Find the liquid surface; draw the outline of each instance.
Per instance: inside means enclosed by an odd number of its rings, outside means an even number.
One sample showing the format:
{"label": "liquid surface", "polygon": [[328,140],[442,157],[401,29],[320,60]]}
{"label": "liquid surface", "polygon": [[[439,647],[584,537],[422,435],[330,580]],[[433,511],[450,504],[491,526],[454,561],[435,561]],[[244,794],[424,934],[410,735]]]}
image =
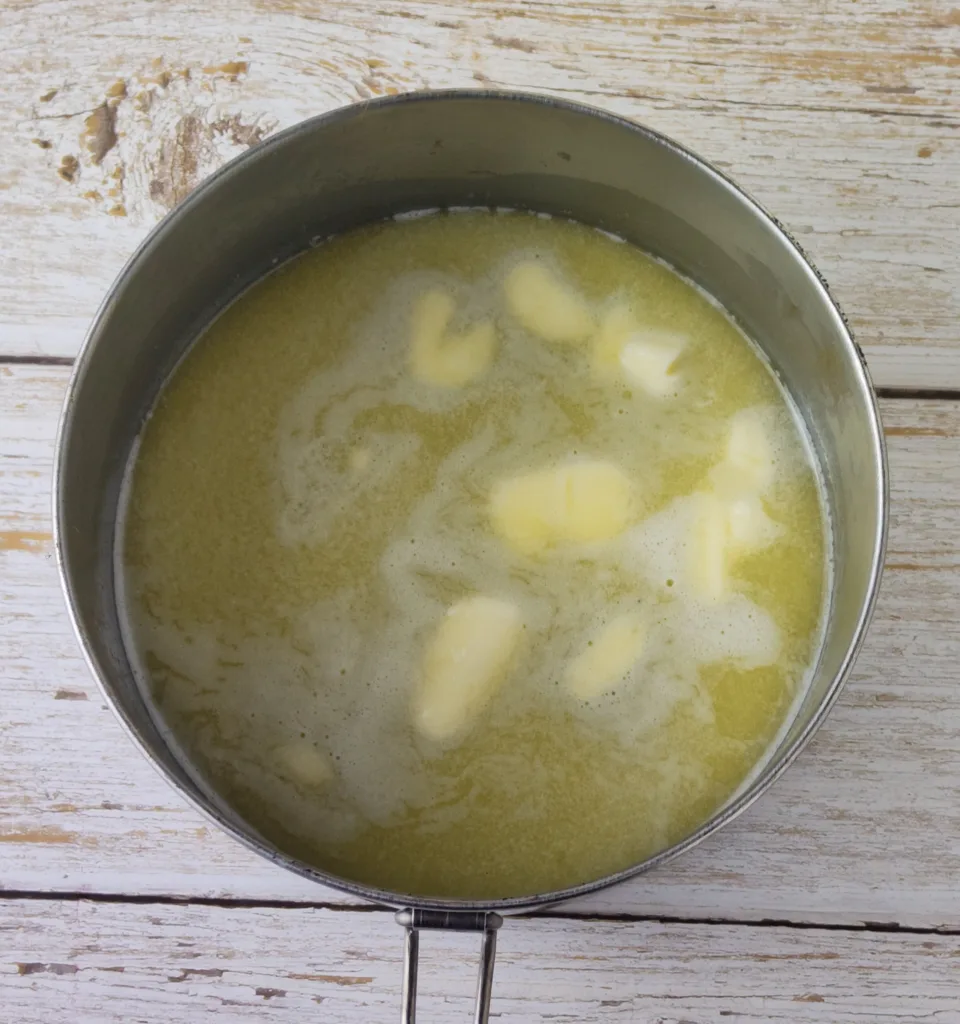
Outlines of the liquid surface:
{"label": "liquid surface", "polygon": [[435,215],[377,225],[326,242],[255,286],[210,327],[168,383],[144,431],[132,477],[122,548],[129,629],[143,676],[171,732],[213,790],[286,851],[340,876],[404,893],[480,899],[533,894],[585,882],[636,863],[694,830],[738,788],[782,727],[815,653],[827,576],[824,522],[816,479],[795,421],[769,369],[726,316],[687,282],[633,248],[580,225],[524,214],[477,212]]}

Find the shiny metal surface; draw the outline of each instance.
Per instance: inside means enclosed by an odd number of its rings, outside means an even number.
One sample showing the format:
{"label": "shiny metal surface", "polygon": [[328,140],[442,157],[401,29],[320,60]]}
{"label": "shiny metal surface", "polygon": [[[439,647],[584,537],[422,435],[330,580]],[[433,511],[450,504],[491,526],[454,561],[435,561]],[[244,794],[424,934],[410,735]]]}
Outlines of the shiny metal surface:
{"label": "shiny metal surface", "polygon": [[403,972],[401,996],[401,1024],[415,1024],[418,987],[419,961],[419,930],[405,924]]}
{"label": "shiny metal surface", "polygon": [[481,953],[473,1024],[488,1024],[496,953],[497,933],[503,922],[502,916],[494,912],[444,911],[426,909],[406,908],[396,913],[396,920],[405,930],[404,960],[401,1007],[401,1024],[415,1024],[419,965],[419,934],[421,930],[475,931],[481,933]]}
{"label": "shiny metal surface", "polygon": [[[388,906],[471,911],[516,910],[579,896],[655,867],[694,845],[739,814],[791,763],[821,723],[846,679],[871,615],[881,574],[887,522],[887,474],[882,434],[873,393],[861,355],[817,271],[780,227],[732,183],[684,149],[654,132],[598,111],[545,98],[497,93],[459,92],[412,95],[360,104],[296,125],[222,168],[167,217],[132,257],[103,303],[87,338],[67,393],[58,443],[54,503],[57,558],[74,626],[92,670],[133,738],[173,784],[215,822],[261,854],[302,875]],[[212,805],[163,741],[133,677],[119,633],[112,556],[122,475],[144,417],[167,375],[201,328],[251,282],[316,239],[402,211],[466,204],[522,207],[569,217],[612,231],[667,261],[715,296],[761,346],[802,413],[822,470],[833,530],[834,574],[830,613],[818,667],[798,712],[762,773],[698,830],[677,845],[622,872],[560,891],[475,904],[416,898],[357,884],[318,870],[272,847],[238,816]]]}

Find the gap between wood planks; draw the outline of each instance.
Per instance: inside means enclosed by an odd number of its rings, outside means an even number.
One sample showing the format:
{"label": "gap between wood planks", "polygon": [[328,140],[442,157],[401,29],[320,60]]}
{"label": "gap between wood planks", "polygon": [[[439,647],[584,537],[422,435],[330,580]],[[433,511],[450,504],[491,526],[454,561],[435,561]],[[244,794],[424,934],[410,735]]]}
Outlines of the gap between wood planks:
{"label": "gap between wood planks", "polygon": [[883,399],[947,400],[952,401],[960,399],[960,390],[948,388],[903,388],[888,386],[874,388],[877,397]]}
{"label": "gap between wood planks", "polygon": [[74,357],[37,355],[0,355],[0,364],[48,366],[72,366],[75,361]]}
{"label": "gap between wood planks", "polygon": [[[785,928],[806,931],[815,931],[917,935],[960,936],[960,929],[906,926],[893,922],[868,922],[843,924],[802,922],[785,919],[744,920],[721,917],[693,917],[620,913],[577,913],[556,907],[511,915],[514,920],[538,919],[610,923],[645,923],[669,925],[727,927],[742,925],[757,928]],[[81,893],[8,890],[0,890],[0,900],[64,903],[91,903],[147,906],[206,907],[226,909],[282,909],[319,910],[344,913],[393,914],[391,908],[372,903],[354,904],[331,903],[322,901],[201,897],[99,893],[87,892]]]}

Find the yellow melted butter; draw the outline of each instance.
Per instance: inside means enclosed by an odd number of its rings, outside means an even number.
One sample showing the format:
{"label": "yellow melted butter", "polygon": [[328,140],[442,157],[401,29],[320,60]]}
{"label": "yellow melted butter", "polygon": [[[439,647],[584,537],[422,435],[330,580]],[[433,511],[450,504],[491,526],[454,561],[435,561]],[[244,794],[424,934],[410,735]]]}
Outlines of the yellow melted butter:
{"label": "yellow melted butter", "polygon": [[[389,889],[438,897],[493,898],[559,889],[627,867],[691,832],[727,799],[761,758],[786,717],[814,655],[826,581],[825,525],[814,472],[789,409],[766,365],[731,322],[694,287],[632,247],[573,223],[516,213],[471,212],[379,224],[331,240],[272,274],[233,304],[206,332],[168,383],[144,431],[133,474],[123,542],[129,622],[144,673],[168,726],[213,789],[288,852],[338,875]],[[489,496],[497,481],[572,457],[613,461],[636,483],[632,530],[700,487],[722,455],[730,416],[748,406],[764,410],[776,451],[777,476],[764,504],[781,529],[777,542],[734,563],[735,589],[777,623],[782,653],[773,667],[745,668],[737,660],[703,663],[681,580],[649,568],[628,536],[592,554],[563,550],[532,558],[509,548],[490,526]],[[527,333],[505,312],[502,281],[518,259],[535,257],[559,273],[600,313],[613,301],[628,301],[641,325],[685,335],[677,397],[653,399],[625,382],[591,376],[589,346],[553,346]],[[431,745],[414,731],[410,703],[426,645],[449,605],[474,592],[510,599],[524,611],[524,640],[498,693],[457,742]],[[495,318],[499,347],[491,369],[462,389],[435,388],[413,378],[407,360],[412,309],[426,288],[445,288],[456,296],[460,329],[483,317]],[[613,695],[582,705],[563,689],[565,667],[612,616],[637,609],[669,637]],[[327,782],[296,780],[281,752],[291,743],[309,744],[331,768]]]}

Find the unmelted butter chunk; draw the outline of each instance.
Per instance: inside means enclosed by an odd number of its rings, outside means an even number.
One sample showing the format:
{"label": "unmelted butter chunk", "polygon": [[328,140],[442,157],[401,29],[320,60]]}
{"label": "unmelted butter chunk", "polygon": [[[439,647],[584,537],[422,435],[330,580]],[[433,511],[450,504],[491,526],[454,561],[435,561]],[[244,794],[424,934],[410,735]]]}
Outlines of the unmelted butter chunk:
{"label": "unmelted butter chunk", "polygon": [[674,373],[674,365],[685,347],[685,340],[682,336],[668,331],[647,330],[635,332],[629,335],[620,352],[619,361],[626,377],[632,383],[638,385],[653,397],[662,398],[676,393],[681,382],[679,376]]}
{"label": "unmelted butter chunk", "polygon": [[282,774],[298,784],[310,787],[322,787],[333,779],[334,771],[329,757],[319,751],[313,744],[306,740],[294,740],[275,749],[275,759]]}
{"label": "unmelted butter chunk", "polygon": [[727,504],[711,493],[703,493],[696,496],[691,539],[688,549],[690,578],[694,590],[699,596],[718,601],[729,592],[728,561],[729,523]]}
{"label": "unmelted butter chunk", "polygon": [[747,553],[764,549],[776,540],[782,532],[782,526],[768,515],[759,496],[755,495],[745,495],[731,501],[728,506],[728,524],[730,545],[735,553]]}
{"label": "unmelted butter chunk", "polygon": [[600,631],[568,666],[565,673],[565,685],[569,692],[581,700],[591,700],[606,693],[621,683],[640,658],[645,645],[646,631],[641,616],[635,613],[626,613],[616,618]]}
{"label": "unmelted butter chunk", "polygon": [[623,379],[642,388],[649,395],[660,398],[676,394],[682,379],[673,370],[686,344],[686,338],[682,335],[668,330],[640,327],[629,305],[623,302],[616,302],[606,309],[592,343],[591,363],[594,376],[602,380]]}
{"label": "unmelted butter chunk", "polygon": [[411,326],[410,364],[413,374],[423,382],[434,386],[457,388],[464,386],[484,373],[493,362],[497,343],[496,331],[492,322],[485,320],[475,324],[458,334],[448,334],[448,328],[456,310],[455,300],[448,292],[433,288],[421,296],[415,304]]}
{"label": "unmelted butter chunk", "polygon": [[603,460],[573,461],[499,481],[493,488],[490,509],[494,530],[514,548],[524,554],[535,555],[560,544],[586,544],[609,540],[619,535],[628,524],[632,503],[631,481],[617,465]]}
{"label": "unmelted butter chunk", "polygon": [[638,327],[629,305],[619,301],[607,308],[601,319],[599,327],[592,344],[591,361],[594,375],[602,379],[618,378],[622,372],[620,362],[621,353],[628,338]]}
{"label": "unmelted butter chunk", "polygon": [[774,481],[776,470],[774,451],[764,410],[749,408],[737,413],[731,418],[724,457],[709,473],[712,491],[695,495],[696,502],[689,553],[690,576],[696,591],[703,597],[715,600],[729,595],[728,568],[738,556],[765,549],[781,535],[782,527],[767,514],[761,495]]}
{"label": "unmelted butter chunk", "polygon": [[749,408],[736,413],[731,419],[724,460],[717,468],[718,479],[724,481],[728,488],[738,488],[749,491],[760,492],[771,486],[775,475],[774,447],[770,438],[764,410]]}
{"label": "unmelted butter chunk", "polygon": [[696,494],[691,539],[688,549],[690,577],[694,590],[702,597],[716,601],[730,594],[729,568],[738,556],[766,548],[779,537],[782,527],[768,516],[759,497],[755,495],[747,495],[731,500],[726,500],[711,492]]}
{"label": "unmelted butter chunk", "polygon": [[526,329],[547,341],[558,343],[576,344],[586,340],[594,332],[595,324],[590,307],[574,288],[538,262],[528,261],[516,265],[506,278],[505,289],[509,310]]}
{"label": "unmelted butter chunk", "polygon": [[509,602],[484,596],[473,596],[457,603],[449,609],[426,650],[420,682],[414,698],[414,721],[419,732],[429,739],[442,742],[455,738],[464,732],[478,713],[485,707],[501,683],[521,637],[522,621],[520,608]]}

